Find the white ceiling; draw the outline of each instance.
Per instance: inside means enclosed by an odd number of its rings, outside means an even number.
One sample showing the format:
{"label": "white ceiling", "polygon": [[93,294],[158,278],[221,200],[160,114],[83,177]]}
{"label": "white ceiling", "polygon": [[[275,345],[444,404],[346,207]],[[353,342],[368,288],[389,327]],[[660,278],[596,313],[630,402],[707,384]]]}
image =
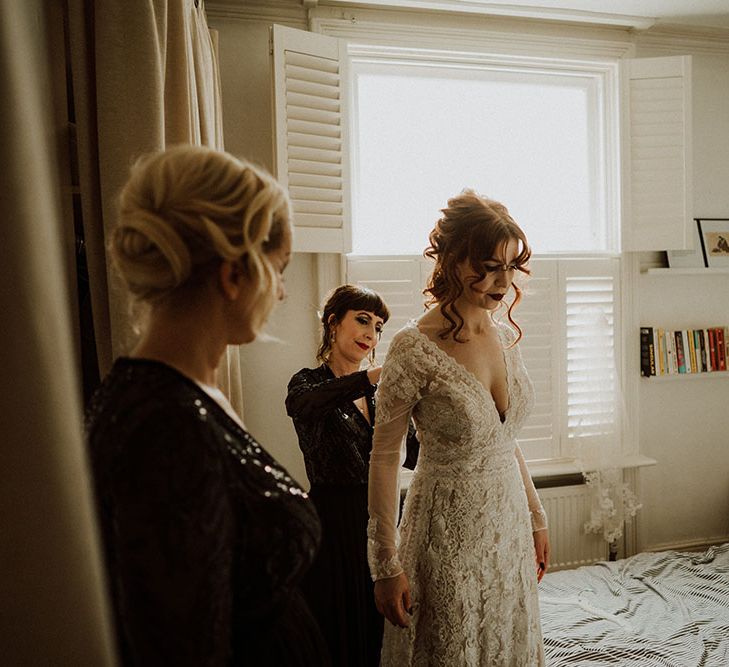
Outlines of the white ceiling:
{"label": "white ceiling", "polygon": [[[729,28],[729,0],[531,0],[521,3],[510,0],[333,0],[323,0],[322,4],[347,4],[395,6],[414,8],[442,10],[539,18],[548,18],[620,25],[630,25],[644,29],[658,23]],[[312,4],[316,4],[316,0],[307,0]]]}

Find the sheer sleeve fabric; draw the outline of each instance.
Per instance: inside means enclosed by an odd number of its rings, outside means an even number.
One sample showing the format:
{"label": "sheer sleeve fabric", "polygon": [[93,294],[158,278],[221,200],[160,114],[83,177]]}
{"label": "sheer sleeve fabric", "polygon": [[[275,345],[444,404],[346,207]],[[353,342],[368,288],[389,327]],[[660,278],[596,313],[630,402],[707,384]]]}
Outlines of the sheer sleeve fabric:
{"label": "sheer sleeve fabric", "polygon": [[408,434],[411,412],[416,403],[420,400],[425,383],[424,369],[412,355],[414,344],[413,337],[406,331],[398,333],[393,341],[384,364],[376,396],[377,410],[369,472],[369,489],[368,558],[372,579],[377,580],[396,576],[403,572],[397,553],[399,540],[397,526],[399,507],[399,477],[404,441]]}
{"label": "sheer sleeve fabric", "polygon": [[515,453],[519,466],[528,502],[533,532],[547,529],[547,517],[538,495],[519,444],[516,444]]}
{"label": "sheer sleeve fabric", "polygon": [[375,388],[370,382],[366,371],[360,371],[337,378],[332,377],[322,380],[316,374],[314,369],[303,369],[292,377],[288,385],[288,391],[286,401],[287,414],[292,418],[306,420],[312,418],[320,418],[323,412],[346,405],[359,398],[374,393]]}
{"label": "sheer sleeve fabric", "polygon": [[[547,517],[540,500],[519,444],[515,442],[515,453],[527,498],[533,532],[547,529]],[[523,377],[525,382],[529,382],[527,372],[523,362],[519,346],[514,344],[516,335],[512,328],[504,323],[500,323],[499,327],[502,338],[502,342],[514,356],[515,373],[519,376]]]}

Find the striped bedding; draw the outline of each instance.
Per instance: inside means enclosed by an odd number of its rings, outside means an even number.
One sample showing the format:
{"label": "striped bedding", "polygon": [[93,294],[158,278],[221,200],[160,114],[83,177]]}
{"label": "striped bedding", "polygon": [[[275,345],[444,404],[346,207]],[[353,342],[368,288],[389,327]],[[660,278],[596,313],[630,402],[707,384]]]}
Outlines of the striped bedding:
{"label": "striped bedding", "polygon": [[729,667],[729,543],[698,553],[665,552],[639,554],[629,559],[547,574],[539,587],[542,624],[548,667],[615,665],[622,667]]}

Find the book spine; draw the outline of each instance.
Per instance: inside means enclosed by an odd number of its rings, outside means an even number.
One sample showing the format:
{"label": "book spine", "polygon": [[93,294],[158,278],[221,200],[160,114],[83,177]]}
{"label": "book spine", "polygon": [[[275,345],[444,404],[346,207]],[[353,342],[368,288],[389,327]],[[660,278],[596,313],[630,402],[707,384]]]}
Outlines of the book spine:
{"label": "book spine", "polygon": [[640,327],[640,348],[641,370],[641,376],[645,377],[649,377],[655,373],[651,373],[651,355],[650,350],[652,343],[652,327]]}
{"label": "book spine", "polygon": [[683,344],[683,338],[681,334],[683,332],[679,331],[674,331],[674,337],[676,349],[676,356],[678,369],[678,373],[682,374],[686,374],[685,355]]}
{"label": "book spine", "polygon": [[719,370],[725,371],[727,370],[726,357],[726,353],[725,330],[723,327],[717,327],[716,330],[717,337],[718,361]]}
{"label": "book spine", "polygon": [[686,373],[691,374],[695,373],[695,363],[693,358],[692,345],[692,340],[688,330],[681,330],[682,341],[685,353]]}
{"label": "book spine", "polygon": [[712,327],[708,329],[709,347],[709,354],[711,362],[712,370],[713,371],[719,370],[716,359],[716,348],[715,333]]}
{"label": "book spine", "polygon": [[654,335],[658,359],[657,370],[658,374],[663,375],[667,374],[666,361],[665,336],[665,331],[661,328],[659,328],[654,331]]}
{"label": "book spine", "polygon": [[652,328],[651,331],[651,345],[649,351],[654,353],[651,356],[651,370],[653,371],[653,375],[661,375],[660,364],[658,349],[658,329]]}
{"label": "book spine", "polygon": [[710,372],[714,370],[711,357],[711,349],[709,332],[708,328],[703,330],[705,345],[706,354],[707,360],[707,372]]}
{"label": "book spine", "polygon": [[666,345],[667,349],[668,365],[669,374],[674,374],[678,372],[677,368],[675,346],[675,339],[671,330],[666,330],[665,335]]}
{"label": "book spine", "polygon": [[701,354],[699,336],[699,331],[695,329],[690,331],[690,334],[693,340],[694,359],[696,367],[696,373],[702,373]]}
{"label": "book spine", "polygon": [[702,329],[697,331],[699,342],[701,358],[701,364],[702,372],[708,372],[709,368],[707,362],[706,342],[705,335],[705,330]]}

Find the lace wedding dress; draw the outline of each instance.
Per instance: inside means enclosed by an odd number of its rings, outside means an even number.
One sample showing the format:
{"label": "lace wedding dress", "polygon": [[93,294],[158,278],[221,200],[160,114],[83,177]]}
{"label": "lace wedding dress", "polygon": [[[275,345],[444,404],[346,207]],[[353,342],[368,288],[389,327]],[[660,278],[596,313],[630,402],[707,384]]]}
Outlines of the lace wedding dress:
{"label": "lace wedding dress", "polygon": [[[409,628],[400,629],[387,622],[381,657],[382,667],[413,665],[535,667],[544,664],[537,595],[537,579],[532,531],[546,528],[546,519],[515,438],[533,403],[533,390],[517,346],[509,347],[515,335],[509,326],[498,324],[508,379],[509,405],[504,415],[499,414],[492,396],[472,373],[441,349],[411,322],[395,336],[385,361],[376,397],[378,413],[370,465],[368,555],[373,580],[391,577],[404,571],[408,577],[413,605]],[[412,413],[421,445],[420,456],[406,499],[398,537],[397,520],[399,492],[398,479],[402,440]]]}

